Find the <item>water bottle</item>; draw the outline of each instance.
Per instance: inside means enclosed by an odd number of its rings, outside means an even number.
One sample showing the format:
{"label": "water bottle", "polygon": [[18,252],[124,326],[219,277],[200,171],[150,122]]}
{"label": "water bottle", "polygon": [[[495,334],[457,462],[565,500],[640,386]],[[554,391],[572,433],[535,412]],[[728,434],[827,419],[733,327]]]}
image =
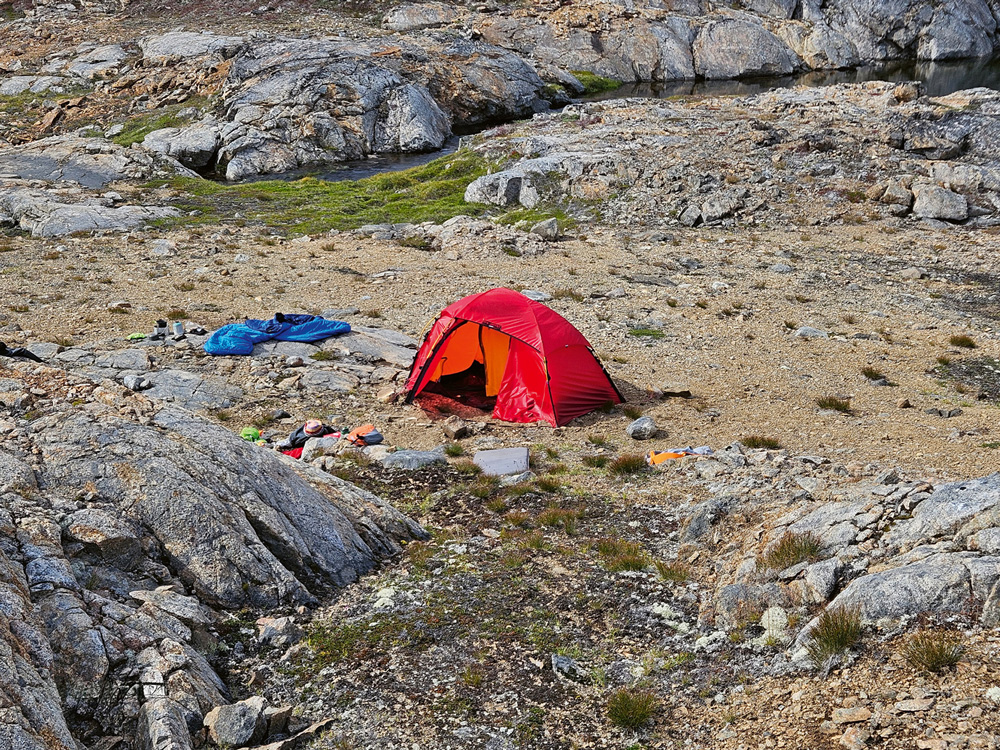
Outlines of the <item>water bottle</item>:
{"label": "water bottle", "polygon": [[185,334],[183,321],[177,321],[173,323],[173,333],[175,337],[179,337]]}

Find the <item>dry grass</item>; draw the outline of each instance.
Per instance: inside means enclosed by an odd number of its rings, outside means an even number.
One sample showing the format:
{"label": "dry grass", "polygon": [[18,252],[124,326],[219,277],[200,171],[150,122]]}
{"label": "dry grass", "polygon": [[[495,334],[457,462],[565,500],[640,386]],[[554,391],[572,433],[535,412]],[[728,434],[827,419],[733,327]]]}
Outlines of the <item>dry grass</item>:
{"label": "dry grass", "polygon": [[961,632],[922,630],[909,636],[901,647],[900,652],[909,665],[920,672],[937,673],[956,665],[964,654],[966,649]]}
{"label": "dry grass", "polygon": [[816,403],[820,409],[831,410],[846,414],[851,412],[850,399],[847,399],[835,396],[823,396],[816,399]]}
{"label": "dry grass", "polygon": [[786,532],[779,540],[761,559],[761,566],[767,569],[783,570],[801,562],[813,562],[821,559],[823,548],[821,540],[812,533],[802,533]]}
{"label": "dry grass", "polygon": [[822,668],[834,657],[847,651],[859,642],[863,630],[859,613],[855,608],[839,607],[835,609],[827,609],[820,616],[817,623],[810,632],[806,646],[810,659],[817,668]]}
{"label": "dry grass", "polygon": [[659,700],[651,691],[631,688],[623,688],[614,692],[608,702],[607,709],[609,721],[616,726],[629,729],[636,729],[643,726],[652,718],[659,708]]}
{"label": "dry grass", "polygon": [[616,458],[607,465],[608,473],[614,476],[628,476],[638,474],[644,472],[647,467],[645,456],[641,454],[625,454]]}

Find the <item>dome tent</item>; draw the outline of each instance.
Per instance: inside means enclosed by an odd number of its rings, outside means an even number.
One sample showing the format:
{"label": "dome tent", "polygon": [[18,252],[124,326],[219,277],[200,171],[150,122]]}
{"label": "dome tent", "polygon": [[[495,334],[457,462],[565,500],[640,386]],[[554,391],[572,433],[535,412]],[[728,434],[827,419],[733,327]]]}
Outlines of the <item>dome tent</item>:
{"label": "dome tent", "polygon": [[609,402],[621,403],[623,399],[583,335],[568,321],[553,310],[510,289],[498,288],[463,298],[445,308],[432,325],[415,357],[405,388],[407,404],[430,385],[478,366],[484,371],[486,397],[496,398],[492,416],[500,420],[523,423],[544,420],[555,426],[560,426]]}

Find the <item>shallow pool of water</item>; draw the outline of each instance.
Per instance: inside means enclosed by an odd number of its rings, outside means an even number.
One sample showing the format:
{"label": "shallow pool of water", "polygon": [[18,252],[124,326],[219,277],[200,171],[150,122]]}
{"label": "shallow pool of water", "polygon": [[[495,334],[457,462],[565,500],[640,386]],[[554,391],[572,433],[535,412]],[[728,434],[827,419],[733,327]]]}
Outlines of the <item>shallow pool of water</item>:
{"label": "shallow pool of water", "polygon": [[[921,80],[930,96],[942,96],[960,90],[978,87],[1000,89],[1000,59],[990,60],[969,60],[941,63],[899,62],[839,71],[815,71],[789,76],[737,80],[709,81],[705,80],[626,84],[616,90],[585,98],[589,101],[601,101],[631,97],[652,98],[665,98],[677,96],[752,95],[776,89],[800,86],[818,87],[840,83],[854,83],[879,80],[888,81]],[[303,170],[268,176],[264,179],[294,180],[307,176],[329,181],[356,180],[375,175],[416,167],[457,150],[460,139],[456,136],[449,139],[441,149],[433,152],[416,154],[383,154],[356,161],[350,161],[322,171]]]}

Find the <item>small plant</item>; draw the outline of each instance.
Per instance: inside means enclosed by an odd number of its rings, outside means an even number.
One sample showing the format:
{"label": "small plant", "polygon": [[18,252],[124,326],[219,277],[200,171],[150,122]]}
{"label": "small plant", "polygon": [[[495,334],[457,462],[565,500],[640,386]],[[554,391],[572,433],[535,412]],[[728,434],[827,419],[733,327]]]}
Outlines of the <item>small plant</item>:
{"label": "small plant", "polygon": [[166,314],[167,320],[183,320],[187,319],[188,315],[186,311],[182,309],[170,309]]}
{"label": "small plant", "polygon": [[536,479],[535,484],[538,489],[546,493],[553,493],[558,491],[562,485],[558,479],[550,476],[543,476]]}
{"label": "small plant", "polygon": [[190,282],[183,282],[176,285],[176,288],[180,291],[187,292],[194,291],[195,287],[194,283]]}
{"label": "small plant", "polygon": [[593,468],[602,468],[606,466],[610,459],[606,456],[598,455],[586,455],[582,457],[582,463],[586,466]]}
{"label": "small plant", "polygon": [[659,339],[664,337],[663,331],[655,328],[630,328],[628,332],[630,336],[640,337],[655,338]]}
{"label": "small plant", "polygon": [[885,379],[886,377],[881,371],[871,366],[864,366],[860,371],[865,378],[871,381],[876,381]]}
{"label": "small plant", "polygon": [[857,321],[857,317],[854,315],[849,313],[843,315],[841,319],[845,323],[849,325],[855,324]]}
{"label": "small plant", "polygon": [[464,460],[454,462],[451,467],[460,473],[471,476],[475,476],[482,473],[482,468],[471,460],[467,459],[462,459]]}
{"label": "small plant", "polygon": [[542,531],[536,530],[521,536],[518,542],[518,547],[523,550],[532,549],[538,550],[545,549],[546,545]]}
{"label": "small plant", "polygon": [[810,632],[806,646],[810,659],[817,668],[821,668],[834,657],[847,651],[859,641],[863,631],[860,615],[857,609],[848,607],[839,607],[835,609],[827,609],[820,615],[816,624]]}
{"label": "small plant", "polygon": [[488,500],[486,504],[487,509],[495,513],[501,513],[507,510],[507,505],[506,500],[502,497],[495,497]]}
{"label": "small plant", "polygon": [[971,349],[977,348],[976,342],[969,335],[955,335],[950,337],[949,342],[950,345],[955,347]]}
{"label": "small plant", "polygon": [[782,446],[781,442],[774,438],[757,435],[752,435],[741,438],[740,442],[747,448],[752,449],[757,449],[780,450]]}
{"label": "small plant", "polygon": [[484,671],[478,666],[466,666],[460,673],[460,680],[470,687],[477,688],[482,684],[485,676]]}
{"label": "small plant", "polygon": [[510,511],[504,517],[506,522],[515,527],[520,527],[525,528],[530,526],[531,515],[527,512],[523,511]]}
{"label": "small plant", "polygon": [[452,442],[447,445],[444,450],[445,454],[450,457],[458,457],[463,455],[465,451],[464,446],[457,442]]}
{"label": "small plant", "polygon": [[435,553],[435,549],[426,542],[417,542],[410,544],[407,548],[407,558],[414,567],[421,570],[426,569],[428,563]]}
{"label": "small plant", "polygon": [[700,309],[707,309],[708,307],[708,302],[704,300],[699,300],[694,303],[694,305]]}
{"label": "small plant", "polygon": [[668,562],[660,560],[655,560],[654,565],[661,579],[665,581],[681,583],[687,581],[690,577],[690,569],[685,565],[678,562]]}
{"label": "small plant", "polygon": [[616,458],[607,465],[607,469],[610,474],[616,476],[629,476],[644,472],[647,466],[645,456],[641,454],[625,454]]}
{"label": "small plant", "polygon": [[327,361],[334,360],[338,357],[333,352],[320,350],[310,355],[311,359],[318,361]]}
{"label": "small plant", "polygon": [[582,294],[576,290],[564,287],[554,289],[551,294],[554,299],[571,299],[576,302],[581,302],[585,299]]}
{"label": "small plant", "polygon": [[623,414],[629,418],[634,420],[640,418],[643,414],[642,409],[636,406],[632,405],[625,405],[623,408]]}
{"label": "small plant", "polygon": [[788,330],[794,330],[798,328],[798,322],[791,320],[784,320],[784,327]]}
{"label": "small plant", "polygon": [[613,693],[607,704],[608,717],[613,725],[629,729],[636,729],[646,724],[653,716],[659,708],[659,701],[651,691],[629,688],[623,688]]}
{"label": "small plant", "polygon": [[821,540],[810,532],[802,533],[786,532],[761,560],[763,567],[767,569],[783,570],[801,562],[814,562],[821,559],[823,548]]}
{"label": "small plant", "polygon": [[820,409],[831,410],[846,414],[851,412],[850,399],[833,396],[824,396],[816,398],[816,403]]}
{"label": "small plant", "polygon": [[918,671],[930,673],[938,673],[957,664],[964,654],[966,649],[960,633],[949,631],[922,630],[908,637],[901,648],[901,654],[909,665]]}
{"label": "small plant", "polygon": [[572,536],[576,533],[577,521],[582,514],[580,510],[552,507],[550,507],[538,515],[537,519],[540,524],[547,527],[562,527],[567,534]]}
{"label": "small plant", "polygon": [[951,363],[951,359],[945,356],[941,356],[936,359],[938,365],[944,367],[948,367]]}
{"label": "small plant", "polygon": [[591,444],[595,446],[603,446],[607,444],[607,439],[605,435],[601,434],[591,434],[587,436],[587,441]]}
{"label": "small plant", "polygon": [[374,319],[380,319],[384,316],[382,310],[378,309],[370,309],[360,312],[363,316]]}

